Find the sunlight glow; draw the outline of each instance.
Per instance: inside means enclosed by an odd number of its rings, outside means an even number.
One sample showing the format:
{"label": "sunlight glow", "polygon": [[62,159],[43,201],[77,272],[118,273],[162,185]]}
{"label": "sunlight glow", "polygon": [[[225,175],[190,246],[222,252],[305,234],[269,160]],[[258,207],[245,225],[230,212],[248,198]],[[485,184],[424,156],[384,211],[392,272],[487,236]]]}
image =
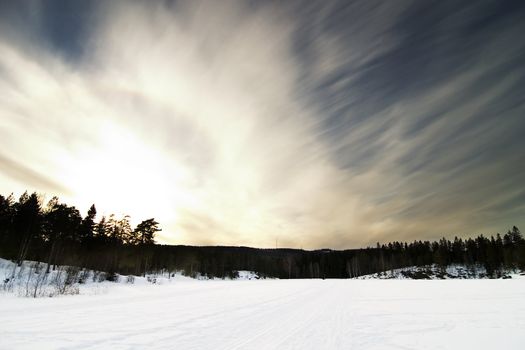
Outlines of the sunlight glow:
{"label": "sunlight glow", "polygon": [[[4,194],[37,191],[48,199],[54,195],[78,207],[83,215],[94,202],[99,215],[130,215],[132,223],[154,217],[162,228],[158,241],[176,244],[211,244],[274,247],[276,236],[281,246],[312,248],[326,247],[351,248],[388,240],[426,237],[434,239],[446,234],[494,232],[524,216],[521,192],[523,153],[508,150],[523,148],[519,69],[514,73],[522,45],[510,45],[524,23],[518,15],[488,40],[470,37],[465,42],[484,55],[461,54],[434,60],[431,55],[455,52],[456,41],[448,48],[447,40],[440,41],[434,50],[422,50],[424,62],[444,62],[436,71],[422,67],[421,78],[409,65],[419,66],[417,57],[397,58],[411,53],[411,40],[397,37],[396,21],[405,19],[407,8],[387,2],[361,7],[343,15],[315,10],[319,5],[298,6],[276,2],[208,1],[206,2],[97,2],[93,15],[84,17],[85,30],[70,36],[81,44],[82,52],[72,52],[69,33],[57,38],[41,29],[39,20],[9,31],[9,13],[0,24],[0,188]],[[50,16],[36,1],[33,15]],[[441,29],[430,26],[429,38],[442,38],[433,32]],[[323,25],[332,16],[337,26]]]}
{"label": "sunlight glow", "polygon": [[[184,175],[181,169],[167,164],[166,160],[159,151],[154,149],[138,137],[132,131],[108,122],[101,128],[95,145],[87,149],[81,149],[75,153],[65,155],[60,162],[62,166],[61,172],[64,176],[63,181],[73,192],[71,201],[87,207],[93,202],[98,206],[101,215],[108,215],[114,213],[120,215],[130,215],[133,222],[151,217],[155,217],[166,222],[172,222],[177,220],[177,208],[191,206],[192,198],[183,188],[181,184],[184,180]],[[120,212],[115,212],[115,208],[119,208]]]}

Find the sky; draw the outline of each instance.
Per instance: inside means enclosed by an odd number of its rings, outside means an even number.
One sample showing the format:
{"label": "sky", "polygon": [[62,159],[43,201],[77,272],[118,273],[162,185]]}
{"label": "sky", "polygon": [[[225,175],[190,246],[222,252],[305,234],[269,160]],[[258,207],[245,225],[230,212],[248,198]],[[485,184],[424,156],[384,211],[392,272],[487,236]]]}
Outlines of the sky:
{"label": "sky", "polygon": [[38,191],[48,200],[54,195],[85,213],[94,202],[99,215],[130,215],[133,224],[154,216],[163,230],[157,237],[159,243],[176,244],[346,249],[396,240],[408,241],[504,232],[513,225],[525,226],[525,5],[524,1],[184,1],[0,1],[0,194]]}

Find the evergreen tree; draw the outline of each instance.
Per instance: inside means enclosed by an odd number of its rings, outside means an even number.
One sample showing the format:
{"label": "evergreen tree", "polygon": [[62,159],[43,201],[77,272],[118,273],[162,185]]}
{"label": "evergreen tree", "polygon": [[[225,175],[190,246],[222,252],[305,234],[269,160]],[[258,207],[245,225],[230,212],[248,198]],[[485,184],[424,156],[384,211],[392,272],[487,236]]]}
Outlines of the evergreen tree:
{"label": "evergreen tree", "polygon": [[63,203],[58,203],[58,198],[54,197],[48,204],[48,207],[45,214],[45,238],[49,245],[50,246],[48,258],[47,272],[49,273],[50,265],[58,260],[60,255],[60,249],[66,242],[80,242],[80,238],[78,234],[81,221],[81,216],[79,212],[75,207],[71,207]]}
{"label": "evergreen tree", "polygon": [[42,221],[41,201],[37,194],[33,193],[29,196],[27,192],[24,192],[17,203],[14,206],[13,231],[16,236],[15,241],[19,247],[17,257],[17,263],[19,266],[26,257],[28,253],[32,242],[42,231]]}
{"label": "evergreen tree", "polygon": [[14,209],[14,204],[15,202],[12,194],[7,197],[0,195],[0,254],[7,256],[11,256],[10,249],[12,245],[10,241],[12,237]]}
{"label": "evergreen tree", "polygon": [[82,221],[79,231],[80,237],[81,242],[85,243],[92,242],[94,238],[95,234],[95,225],[96,209],[94,203],[88,211],[87,215]]}
{"label": "evergreen tree", "polygon": [[152,217],[151,219],[145,220],[138,224],[134,231],[134,235],[136,238],[135,244],[145,245],[154,244],[155,240],[155,233],[162,230],[158,227],[159,223],[155,221]]}
{"label": "evergreen tree", "polygon": [[106,242],[108,239],[108,235],[109,229],[107,221],[105,216],[103,216],[97,224],[96,224],[94,233],[95,235],[95,239],[99,242]]}

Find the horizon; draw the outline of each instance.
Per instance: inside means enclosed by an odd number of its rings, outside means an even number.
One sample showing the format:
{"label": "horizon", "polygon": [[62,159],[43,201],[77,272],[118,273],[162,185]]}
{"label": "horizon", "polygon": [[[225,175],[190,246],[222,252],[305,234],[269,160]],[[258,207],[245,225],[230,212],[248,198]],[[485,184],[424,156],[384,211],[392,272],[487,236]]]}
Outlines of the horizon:
{"label": "horizon", "polygon": [[280,249],[331,250],[359,249],[381,243],[500,234],[513,226],[524,227],[525,207],[525,99],[525,43],[518,37],[525,32],[525,3],[517,1],[441,2],[332,2],[182,1],[121,2],[0,1],[0,148],[0,194],[36,192],[50,199],[55,195],[84,214],[95,203],[99,218],[108,214],[130,215],[133,223],[153,217],[161,224],[157,243],[172,245],[224,246],[272,249],[278,239]]}
{"label": "horizon", "polygon": [[[278,246],[278,240],[275,241],[275,246],[260,246],[262,247],[243,245],[235,245],[213,244],[203,245],[195,244],[173,243],[158,242],[156,236],[163,230],[161,229],[153,234],[153,243],[160,246],[202,248],[244,248],[258,250],[295,250],[307,252],[326,251],[333,251],[338,252],[357,250],[355,251],[369,249],[384,248],[393,243],[400,243],[403,245],[417,243],[441,243],[442,239],[450,242],[457,239],[461,242],[465,243],[469,240],[475,240],[481,237],[492,240],[495,236],[499,240],[504,236],[507,229],[506,235],[516,231],[521,233],[519,229],[515,224],[510,227],[501,232],[486,233],[488,232],[481,232],[474,235],[467,236],[459,234],[449,235],[444,235],[434,238],[418,239],[417,237],[410,241],[398,241],[394,240],[386,241],[378,241],[372,244],[354,247],[342,248],[318,247],[311,248]],[[57,203],[65,204],[72,209],[77,210],[79,209],[70,203],[66,203],[56,196],[51,196],[47,203],[47,199],[46,194],[32,192],[37,196],[40,206],[41,215],[45,216],[54,209],[49,207],[49,203],[53,203],[54,198],[58,199]],[[140,220],[134,220],[128,215],[119,216],[112,213],[109,216],[103,215],[97,219],[97,215],[94,216],[94,220],[95,227],[98,223],[107,222],[108,219],[114,218],[117,222],[122,219],[126,218],[129,223],[137,222]],[[32,194],[26,190],[23,194],[17,196],[13,193],[6,195],[0,194],[0,198],[7,199],[6,203],[10,203],[10,205],[16,205],[17,198],[21,198],[26,195],[30,196]],[[89,214],[87,210],[85,213],[78,211],[81,218],[86,218]],[[129,230],[135,230],[131,225]],[[92,206],[96,207],[94,202]],[[95,235],[97,230],[95,229]],[[154,218],[149,219],[154,220]]]}

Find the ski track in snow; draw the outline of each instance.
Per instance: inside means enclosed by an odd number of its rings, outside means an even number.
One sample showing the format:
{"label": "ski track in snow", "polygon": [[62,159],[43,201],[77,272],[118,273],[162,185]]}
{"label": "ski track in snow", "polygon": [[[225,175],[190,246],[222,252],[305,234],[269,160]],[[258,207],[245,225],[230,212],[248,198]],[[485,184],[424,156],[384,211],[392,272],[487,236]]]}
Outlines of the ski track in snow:
{"label": "ski track in snow", "polygon": [[243,281],[178,281],[162,285],[110,285],[105,294],[69,296],[33,299],[16,297],[12,295],[0,295],[0,349],[261,349],[522,349],[525,345],[525,278],[504,280],[265,280]]}

